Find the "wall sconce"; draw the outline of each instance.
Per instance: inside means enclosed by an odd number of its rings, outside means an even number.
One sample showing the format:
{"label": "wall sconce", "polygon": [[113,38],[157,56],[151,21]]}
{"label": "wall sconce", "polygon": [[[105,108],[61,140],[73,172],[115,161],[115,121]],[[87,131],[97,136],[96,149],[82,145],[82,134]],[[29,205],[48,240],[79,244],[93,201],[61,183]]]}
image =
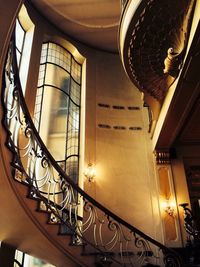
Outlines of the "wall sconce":
{"label": "wall sconce", "polygon": [[96,170],[92,163],[89,163],[87,167],[84,172],[85,177],[86,177],[89,182],[93,182],[94,178],[96,175]]}
{"label": "wall sconce", "polygon": [[175,208],[176,206],[175,201],[168,199],[169,200],[164,200],[161,202],[161,206],[164,211],[170,216],[174,217],[175,215]]}

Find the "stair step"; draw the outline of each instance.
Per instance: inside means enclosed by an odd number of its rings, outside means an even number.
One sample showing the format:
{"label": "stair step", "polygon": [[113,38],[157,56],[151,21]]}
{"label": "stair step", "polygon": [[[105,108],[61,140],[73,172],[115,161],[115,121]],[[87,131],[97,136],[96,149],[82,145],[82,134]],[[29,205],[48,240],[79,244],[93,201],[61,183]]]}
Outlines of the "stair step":
{"label": "stair step", "polygon": [[71,254],[74,258],[78,258],[80,261],[80,266],[94,266],[95,261],[95,257],[90,255],[86,255],[82,258],[83,247],[82,243],[77,245],[73,242],[71,233],[64,233],[60,232],[61,223],[51,223],[49,217],[51,213],[39,209],[40,204],[40,200],[34,197],[29,198],[29,188],[28,184],[26,184],[16,181],[15,186],[19,195],[23,196],[22,197],[23,205],[26,211],[30,211],[27,213],[31,214],[32,219],[38,226],[41,232],[50,239],[51,239],[54,244],[60,248],[60,251]]}
{"label": "stair step", "polygon": [[200,267],[200,263],[195,262],[197,263],[194,262],[192,263],[186,263],[185,266],[188,267]]}

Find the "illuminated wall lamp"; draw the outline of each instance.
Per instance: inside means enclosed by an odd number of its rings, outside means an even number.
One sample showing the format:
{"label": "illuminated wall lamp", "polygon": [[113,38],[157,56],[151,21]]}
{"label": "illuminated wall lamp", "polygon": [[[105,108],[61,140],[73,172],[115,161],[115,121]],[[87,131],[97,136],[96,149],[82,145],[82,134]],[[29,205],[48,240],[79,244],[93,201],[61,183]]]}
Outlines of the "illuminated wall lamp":
{"label": "illuminated wall lamp", "polygon": [[94,180],[95,175],[96,177],[96,170],[92,163],[89,163],[87,167],[84,172],[85,177],[86,177],[89,182],[93,182]]}
{"label": "illuminated wall lamp", "polygon": [[175,215],[175,209],[176,205],[174,201],[170,200],[166,200],[162,201],[162,209],[170,216],[174,217]]}

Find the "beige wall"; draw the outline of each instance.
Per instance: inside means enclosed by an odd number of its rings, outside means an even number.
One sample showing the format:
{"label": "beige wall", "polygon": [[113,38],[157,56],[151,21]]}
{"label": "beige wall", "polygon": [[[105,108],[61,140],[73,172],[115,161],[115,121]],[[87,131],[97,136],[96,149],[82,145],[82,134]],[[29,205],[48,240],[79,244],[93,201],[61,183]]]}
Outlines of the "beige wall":
{"label": "beige wall", "polygon": [[[154,236],[156,227],[155,219],[158,214],[156,198],[157,198],[157,193],[155,181],[155,174],[153,170],[153,155],[150,146],[150,139],[147,132],[148,124],[146,108],[143,108],[143,103],[141,99],[141,93],[130,83],[123,70],[120,61],[119,56],[95,51],[88,56],[87,61],[87,68],[86,105],[86,135],[85,158],[85,163],[93,162],[96,165],[97,173],[94,184],[89,184],[85,181],[85,189],[97,200],[127,221],[149,234]],[[113,126],[125,126],[126,130],[119,130],[113,129]],[[140,127],[141,130],[130,131],[128,127]],[[113,109],[113,105],[125,107],[121,110]],[[98,103],[110,105],[108,108],[99,107]],[[129,106],[139,107],[139,110],[128,110]],[[110,129],[104,128],[100,128],[99,124],[109,125]],[[148,220],[148,224],[144,223]]]}

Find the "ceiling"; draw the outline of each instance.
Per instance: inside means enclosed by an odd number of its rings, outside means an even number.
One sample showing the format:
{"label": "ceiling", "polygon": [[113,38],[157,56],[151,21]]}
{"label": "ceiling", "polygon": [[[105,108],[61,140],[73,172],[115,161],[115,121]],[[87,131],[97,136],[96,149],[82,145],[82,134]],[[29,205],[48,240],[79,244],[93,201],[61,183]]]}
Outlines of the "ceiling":
{"label": "ceiling", "polygon": [[97,48],[112,52],[118,52],[117,37],[118,39],[118,28],[120,16],[120,0],[30,0],[35,7],[47,18],[59,28],[71,37],[88,45]]}

